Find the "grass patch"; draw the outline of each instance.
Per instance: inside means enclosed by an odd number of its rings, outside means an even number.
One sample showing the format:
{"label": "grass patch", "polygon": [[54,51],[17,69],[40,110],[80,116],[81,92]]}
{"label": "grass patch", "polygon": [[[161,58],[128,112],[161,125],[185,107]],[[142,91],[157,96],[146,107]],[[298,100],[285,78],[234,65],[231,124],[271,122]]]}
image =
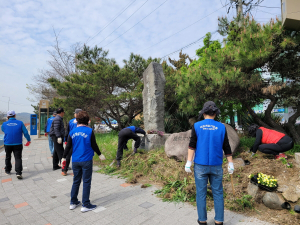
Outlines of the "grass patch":
{"label": "grass patch", "polygon": [[294,155],[295,153],[300,152],[300,145],[295,144],[293,148],[290,150],[284,153],[290,155]]}

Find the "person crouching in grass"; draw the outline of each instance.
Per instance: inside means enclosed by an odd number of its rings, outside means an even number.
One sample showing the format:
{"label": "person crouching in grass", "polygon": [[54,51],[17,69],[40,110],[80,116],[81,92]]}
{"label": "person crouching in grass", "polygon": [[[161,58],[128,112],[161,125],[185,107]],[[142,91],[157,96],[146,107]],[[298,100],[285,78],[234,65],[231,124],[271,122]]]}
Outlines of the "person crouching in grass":
{"label": "person crouching in grass", "polygon": [[90,193],[92,176],[93,168],[93,161],[94,151],[98,155],[100,160],[105,160],[104,156],[100,151],[97,145],[95,136],[92,128],[88,127],[89,117],[88,113],[84,111],[79,111],[77,119],[78,126],[69,133],[66,147],[64,153],[63,152],[62,165],[65,166],[66,164],[66,157],[71,149],[73,149],[72,158],[72,166],[74,175],[72,188],[71,193],[70,210],[74,209],[81,204],[77,197],[82,178],[83,184],[82,205],[81,212],[85,212],[93,210],[97,208],[97,206],[90,203]]}

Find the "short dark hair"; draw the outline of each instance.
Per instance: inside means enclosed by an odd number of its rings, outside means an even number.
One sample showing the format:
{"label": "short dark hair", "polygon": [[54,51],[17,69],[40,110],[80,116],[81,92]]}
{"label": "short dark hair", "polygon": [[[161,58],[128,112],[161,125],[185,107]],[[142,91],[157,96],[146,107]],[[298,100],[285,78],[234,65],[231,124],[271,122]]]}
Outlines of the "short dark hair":
{"label": "short dark hair", "polygon": [[16,115],[12,116],[9,116],[6,118],[10,119],[11,118],[15,118]]}
{"label": "short dark hair", "polygon": [[217,112],[212,109],[208,109],[210,110],[204,111],[204,114],[211,116],[213,116],[217,114]]}
{"label": "short dark hair", "polygon": [[63,113],[61,112],[64,112],[64,109],[61,107],[60,107],[56,110],[57,114]]}
{"label": "short dark hair", "polygon": [[253,124],[249,126],[248,129],[248,134],[252,137],[256,137],[256,132],[258,128],[259,130],[259,126],[257,124]]}
{"label": "short dark hair", "polygon": [[88,125],[89,120],[89,116],[87,112],[85,111],[81,111],[77,114],[76,119],[79,125],[80,124]]}

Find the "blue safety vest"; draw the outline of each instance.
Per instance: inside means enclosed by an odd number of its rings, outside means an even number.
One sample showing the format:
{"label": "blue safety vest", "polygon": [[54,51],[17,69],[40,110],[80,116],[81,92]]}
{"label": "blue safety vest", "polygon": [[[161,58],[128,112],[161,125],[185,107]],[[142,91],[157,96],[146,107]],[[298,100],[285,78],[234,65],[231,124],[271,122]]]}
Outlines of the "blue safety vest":
{"label": "blue safety vest", "polygon": [[70,120],[69,123],[69,131],[70,131],[76,128],[77,126],[77,122],[76,118],[74,118]]}
{"label": "blue safety vest", "polygon": [[26,128],[23,122],[15,119],[16,118],[10,118],[9,120],[3,123],[1,128],[2,130],[5,134],[4,139],[4,145],[18,145],[22,144],[23,134],[24,133],[25,138],[29,141],[30,141],[30,137]]}
{"label": "blue safety vest", "polygon": [[47,123],[46,133],[49,133],[50,131],[51,125],[55,117],[52,116],[51,118],[48,118]]}
{"label": "blue safety vest", "polygon": [[[130,129],[135,133],[136,129],[136,127],[134,126],[128,126],[130,127],[126,127]],[[126,129],[125,127],[124,129]]]}
{"label": "blue safety vest", "polygon": [[94,155],[94,151],[91,146],[91,142],[92,128],[91,128],[84,126],[80,126],[70,131],[69,136],[71,137],[72,141],[72,147],[73,151],[72,156],[72,162],[81,162],[88,161],[92,160]]}
{"label": "blue safety vest", "polygon": [[194,124],[194,128],[197,136],[197,141],[195,153],[195,157],[194,161],[196,164],[213,166],[222,165],[223,161],[223,144],[225,136],[226,130],[225,125],[212,119],[205,119]]}

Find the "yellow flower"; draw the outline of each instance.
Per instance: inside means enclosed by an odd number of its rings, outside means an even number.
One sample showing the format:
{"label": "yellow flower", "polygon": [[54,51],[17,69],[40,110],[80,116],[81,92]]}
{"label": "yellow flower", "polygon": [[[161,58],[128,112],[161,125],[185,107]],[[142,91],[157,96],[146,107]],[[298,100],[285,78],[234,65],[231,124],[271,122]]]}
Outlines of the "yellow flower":
{"label": "yellow flower", "polygon": [[260,183],[260,181],[257,182]]}

